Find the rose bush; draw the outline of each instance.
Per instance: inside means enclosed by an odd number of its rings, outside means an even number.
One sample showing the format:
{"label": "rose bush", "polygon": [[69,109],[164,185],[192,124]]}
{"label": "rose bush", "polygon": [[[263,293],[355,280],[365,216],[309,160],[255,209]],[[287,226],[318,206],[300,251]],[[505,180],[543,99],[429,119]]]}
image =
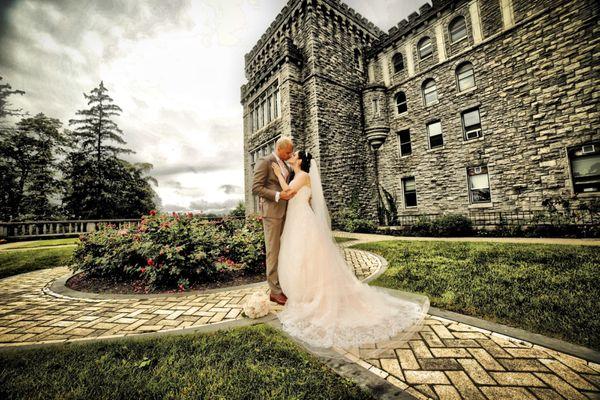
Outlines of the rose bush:
{"label": "rose bush", "polygon": [[72,268],[75,272],[86,272],[91,276],[112,278],[117,280],[134,279],[141,279],[150,287],[176,287],[181,290],[186,289],[190,282],[206,282],[224,272],[242,269],[249,272],[260,272],[264,267],[265,252],[263,228],[257,217],[245,219],[225,217],[221,219],[209,220],[188,214],[184,215],[177,214],[167,215],[151,211],[150,215],[144,216],[139,224],[120,228],[110,225],[103,225],[96,231],[80,238],[80,242],[73,253]]}

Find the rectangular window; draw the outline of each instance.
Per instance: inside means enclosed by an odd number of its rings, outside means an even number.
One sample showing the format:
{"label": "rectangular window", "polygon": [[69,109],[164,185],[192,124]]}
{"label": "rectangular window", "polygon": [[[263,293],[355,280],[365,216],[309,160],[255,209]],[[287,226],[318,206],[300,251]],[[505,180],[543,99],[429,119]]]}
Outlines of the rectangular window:
{"label": "rectangular window", "polygon": [[403,130],[398,133],[400,144],[400,152],[401,156],[403,156],[410,155],[412,152],[411,139],[409,130]]}
{"label": "rectangular window", "polygon": [[480,166],[476,167],[471,167],[467,168],[468,183],[470,203],[472,204],[483,203],[487,203],[491,202],[491,196],[488,172],[487,166]]}
{"label": "rectangular window", "polygon": [[438,147],[443,146],[443,139],[441,121],[435,121],[427,124],[427,129],[429,140],[429,145],[430,149]]}
{"label": "rectangular window", "polygon": [[596,142],[570,149],[568,152],[571,168],[573,185],[575,193],[589,193],[600,192],[600,142]]}
{"label": "rectangular window", "polygon": [[402,183],[404,195],[405,208],[412,207],[416,207],[417,205],[416,188],[415,181],[414,177],[408,177],[402,179]]}
{"label": "rectangular window", "polygon": [[482,136],[482,132],[480,119],[479,108],[468,110],[462,113],[461,116],[464,134],[464,139],[467,140],[474,139]]}
{"label": "rectangular window", "polygon": [[269,124],[272,121],[279,117],[280,113],[280,103],[278,83],[276,82],[265,90],[261,96],[253,102],[251,106],[252,112],[251,117],[252,121],[251,123],[252,131],[254,132]]}

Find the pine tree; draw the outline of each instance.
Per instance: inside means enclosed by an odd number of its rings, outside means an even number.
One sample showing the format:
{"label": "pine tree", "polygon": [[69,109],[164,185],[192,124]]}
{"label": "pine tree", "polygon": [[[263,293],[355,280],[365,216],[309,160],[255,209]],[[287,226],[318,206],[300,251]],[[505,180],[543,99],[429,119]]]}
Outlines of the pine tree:
{"label": "pine tree", "polygon": [[[0,83],[0,121],[6,118],[7,116],[22,115],[23,113],[21,109],[11,109],[10,104],[8,98],[15,94],[23,95],[26,93],[21,90],[13,90],[10,84],[7,83],[3,84]],[[0,81],[2,81],[4,77],[0,76]]]}
{"label": "pine tree", "polygon": [[73,132],[73,136],[82,151],[92,151],[98,165],[104,159],[111,157],[117,158],[119,154],[126,153],[134,153],[129,149],[116,146],[110,143],[111,141],[120,144],[127,144],[123,137],[123,133],[112,119],[119,116],[122,110],[119,106],[113,103],[113,99],[108,94],[102,80],[98,87],[91,90],[90,94],[83,94],[88,101],[89,108],[77,111],[76,115],[82,116],[82,118],[69,120],[69,124],[76,126]]}
{"label": "pine tree", "polygon": [[72,133],[72,150],[67,157],[64,170],[67,183],[63,199],[64,208],[70,216],[78,218],[126,218],[137,217],[156,207],[153,199],[156,195],[149,183],[153,178],[147,176],[147,172],[153,167],[149,164],[132,164],[119,158],[120,154],[134,153],[129,149],[118,145],[126,145],[122,131],[112,119],[120,115],[121,109],[108,94],[102,81],[99,86],[83,96],[88,100],[88,108],[75,113],[82,118],[69,120],[75,128]]}

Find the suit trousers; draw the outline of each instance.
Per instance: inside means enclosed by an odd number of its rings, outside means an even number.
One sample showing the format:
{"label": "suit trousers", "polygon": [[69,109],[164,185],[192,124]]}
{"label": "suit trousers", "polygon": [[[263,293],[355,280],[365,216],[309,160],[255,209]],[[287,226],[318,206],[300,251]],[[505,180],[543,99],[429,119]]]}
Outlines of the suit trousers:
{"label": "suit trousers", "polygon": [[283,229],[285,221],[285,215],[284,218],[275,218],[263,217],[263,225],[265,237],[266,253],[266,275],[271,294],[281,294],[282,290],[278,278],[278,259],[280,247],[280,239]]}

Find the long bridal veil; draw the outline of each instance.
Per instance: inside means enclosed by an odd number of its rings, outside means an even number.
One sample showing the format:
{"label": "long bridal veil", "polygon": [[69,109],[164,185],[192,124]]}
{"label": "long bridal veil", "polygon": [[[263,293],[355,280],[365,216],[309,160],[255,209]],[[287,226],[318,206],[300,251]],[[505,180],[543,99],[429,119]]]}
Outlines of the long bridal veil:
{"label": "long bridal veil", "polygon": [[320,174],[314,158],[309,171],[311,186],[310,208],[303,207],[302,198],[289,202],[284,232],[280,256],[280,280],[285,291],[289,293],[287,305],[278,315],[285,331],[294,337],[302,340],[313,353],[328,358],[342,359],[331,347],[347,349],[377,343],[377,347],[388,345],[397,345],[401,341],[409,340],[421,326],[429,308],[429,299],[425,296],[368,285],[358,279],[333,237],[330,217],[324,196]]}
{"label": "long bridal veil", "polygon": [[311,185],[311,206],[321,225],[326,229],[330,231],[331,229],[331,221],[327,206],[324,197],[320,175],[315,159],[311,159],[309,173]]}

